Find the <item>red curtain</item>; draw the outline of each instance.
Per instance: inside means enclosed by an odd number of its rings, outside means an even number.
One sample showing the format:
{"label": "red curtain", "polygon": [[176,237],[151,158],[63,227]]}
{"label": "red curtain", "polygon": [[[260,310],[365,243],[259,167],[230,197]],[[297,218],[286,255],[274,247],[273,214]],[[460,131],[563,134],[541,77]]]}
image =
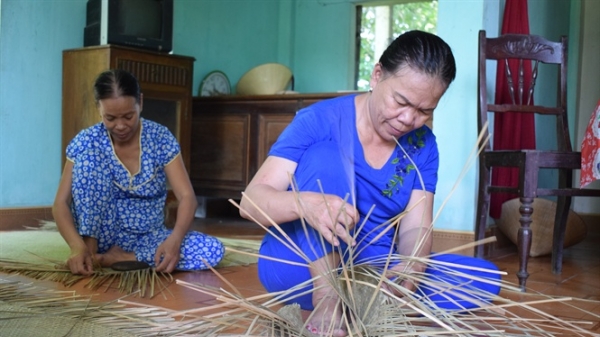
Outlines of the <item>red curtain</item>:
{"label": "red curtain", "polygon": [[[510,150],[535,149],[535,122],[533,114],[528,114],[509,112],[510,113],[495,113],[494,120],[493,145],[494,150]],[[506,0],[504,11],[501,34],[529,34],[529,28],[527,0]],[[511,103],[511,98],[508,89],[504,62],[498,62],[497,68],[495,104]],[[493,185],[517,187],[518,182],[518,168],[492,168],[492,181]],[[517,197],[517,195],[506,193],[495,193],[491,195],[490,216],[499,219],[502,205],[505,201]],[[518,83],[518,60],[509,60],[509,65],[514,84]],[[531,75],[531,62],[524,62],[525,89],[529,87]]]}

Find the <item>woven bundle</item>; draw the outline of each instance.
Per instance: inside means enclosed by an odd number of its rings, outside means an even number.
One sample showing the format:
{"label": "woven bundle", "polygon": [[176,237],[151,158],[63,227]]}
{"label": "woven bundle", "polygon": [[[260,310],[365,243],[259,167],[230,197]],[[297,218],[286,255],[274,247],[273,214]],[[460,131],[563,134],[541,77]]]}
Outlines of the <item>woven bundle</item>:
{"label": "woven bundle", "polygon": [[[530,252],[530,256],[534,257],[546,255],[552,252],[553,235],[556,210],[556,202],[540,198],[535,198],[533,204],[532,222],[530,225],[532,232],[532,242]],[[520,200],[516,198],[505,202],[502,206],[502,211],[501,216],[496,223],[498,227],[514,244],[517,244],[518,238],[518,230],[521,226],[519,221],[520,217],[519,209],[520,207]],[[569,247],[578,243],[585,239],[587,233],[587,229],[584,221],[578,214],[569,209],[565,234],[564,244],[564,248]]]}

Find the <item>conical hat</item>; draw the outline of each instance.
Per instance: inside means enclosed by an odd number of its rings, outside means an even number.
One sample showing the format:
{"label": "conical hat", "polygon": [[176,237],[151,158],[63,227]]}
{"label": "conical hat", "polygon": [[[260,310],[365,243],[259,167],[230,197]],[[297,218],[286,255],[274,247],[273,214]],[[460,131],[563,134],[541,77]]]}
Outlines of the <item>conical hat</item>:
{"label": "conical hat", "polygon": [[287,67],[278,63],[266,63],[253,68],[244,74],[237,83],[236,93],[240,95],[272,95],[286,90],[292,81],[292,71]]}

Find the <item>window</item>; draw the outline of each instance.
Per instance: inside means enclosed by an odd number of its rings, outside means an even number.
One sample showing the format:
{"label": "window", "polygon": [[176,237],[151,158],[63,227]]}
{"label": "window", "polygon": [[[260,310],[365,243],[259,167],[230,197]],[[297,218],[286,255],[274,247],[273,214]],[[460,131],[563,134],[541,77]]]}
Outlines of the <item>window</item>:
{"label": "window", "polygon": [[407,31],[416,29],[436,33],[438,0],[426,1],[396,1],[392,4],[374,6],[362,5],[357,7],[357,27],[359,31],[357,36],[356,90],[368,90],[370,77],[373,67],[385,49],[395,37]]}

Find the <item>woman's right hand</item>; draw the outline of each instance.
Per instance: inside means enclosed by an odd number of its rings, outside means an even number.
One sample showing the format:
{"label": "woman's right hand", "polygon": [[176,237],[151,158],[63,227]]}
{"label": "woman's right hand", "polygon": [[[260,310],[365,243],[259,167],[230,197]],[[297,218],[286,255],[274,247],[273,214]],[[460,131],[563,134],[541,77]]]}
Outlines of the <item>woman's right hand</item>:
{"label": "woman's right hand", "polygon": [[93,256],[89,248],[84,244],[72,248],[71,253],[66,263],[73,274],[79,274],[87,276],[92,274],[94,270]]}
{"label": "woman's right hand", "polygon": [[296,172],[297,163],[287,159],[269,155],[265,161],[248,185],[240,203],[240,215],[245,218],[261,224],[283,223],[303,218],[330,243],[336,246],[340,244],[340,239],[350,245],[355,245],[354,239],[348,234],[359,220],[359,213],[352,204],[335,195],[324,194],[317,192],[303,192],[289,191],[291,177],[290,172]]}
{"label": "woman's right hand", "polygon": [[53,206],[52,213],[60,233],[63,238],[71,249],[71,253],[66,263],[73,274],[91,275],[93,271],[93,252],[97,252],[97,240],[89,237],[82,238],[76,229],[70,207],[72,200],[71,190],[73,162],[67,160],[65,164],[62,176]]}
{"label": "woman's right hand", "polygon": [[354,247],[356,243],[350,233],[359,219],[358,212],[356,208],[343,199],[335,195],[331,195],[313,192],[300,192],[299,197],[301,209],[299,212],[301,217],[304,217],[308,223],[322,235],[327,241],[335,246],[339,245],[339,239]]}

